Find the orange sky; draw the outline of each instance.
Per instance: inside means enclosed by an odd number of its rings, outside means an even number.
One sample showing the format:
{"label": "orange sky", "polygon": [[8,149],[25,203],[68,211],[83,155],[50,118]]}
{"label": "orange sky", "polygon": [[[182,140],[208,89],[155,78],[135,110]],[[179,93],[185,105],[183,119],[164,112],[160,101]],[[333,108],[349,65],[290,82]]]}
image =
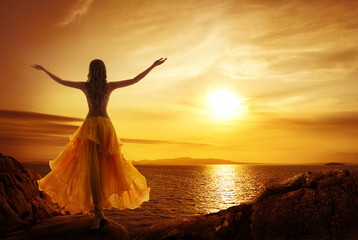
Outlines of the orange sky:
{"label": "orange sky", "polygon": [[[108,112],[124,145],[124,155],[132,160],[182,157],[209,157],[240,161],[268,163],[320,163],[330,161],[358,163],[358,19],[358,1],[347,1],[260,1],[256,0],[210,1],[197,0],[183,1],[129,1],[103,0],[73,1],[20,0],[16,1],[0,1],[0,25],[1,29],[0,48],[2,55],[0,67],[1,79],[0,124],[0,152],[14,157],[21,161],[47,161],[57,156],[89,111],[82,91],[60,85],[40,72],[29,67],[34,63],[39,64],[66,80],[85,81],[88,71],[88,63],[95,58],[100,58],[106,63],[109,81],[122,80],[132,78],[145,69],[155,60],[161,57],[168,57],[168,61],[154,70],[139,83],[113,92],[108,107]],[[244,100],[245,111],[232,119],[222,120],[214,117],[207,103],[208,96],[216,89],[228,89]]]}

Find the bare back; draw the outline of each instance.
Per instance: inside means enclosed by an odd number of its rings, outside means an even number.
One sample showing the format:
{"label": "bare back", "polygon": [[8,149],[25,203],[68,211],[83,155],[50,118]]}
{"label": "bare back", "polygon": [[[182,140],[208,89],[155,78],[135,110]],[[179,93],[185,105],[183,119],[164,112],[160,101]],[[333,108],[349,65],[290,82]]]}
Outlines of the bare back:
{"label": "bare back", "polygon": [[108,87],[108,90],[102,101],[98,107],[94,106],[94,105],[92,102],[92,101],[89,96],[86,88],[83,88],[82,90],[86,96],[87,101],[88,105],[89,111],[86,117],[86,118],[91,117],[97,116],[101,116],[109,118],[109,116],[107,112],[107,106],[109,101],[110,95],[114,89],[110,88],[110,84],[107,83]]}

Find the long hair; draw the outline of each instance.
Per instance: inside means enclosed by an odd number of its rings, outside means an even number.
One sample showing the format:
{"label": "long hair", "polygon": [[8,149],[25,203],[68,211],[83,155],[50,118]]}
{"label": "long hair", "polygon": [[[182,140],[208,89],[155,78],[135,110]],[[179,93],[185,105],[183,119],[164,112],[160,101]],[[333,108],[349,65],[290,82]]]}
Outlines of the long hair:
{"label": "long hair", "polygon": [[88,79],[86,83],[86,88],[90,99],[94,106],[97,107],[100,105],[103,99],[107,92],[107,80],[106,69],[105,65],[103,61],[99,59],[95,59],[90,62],[89,68]]}

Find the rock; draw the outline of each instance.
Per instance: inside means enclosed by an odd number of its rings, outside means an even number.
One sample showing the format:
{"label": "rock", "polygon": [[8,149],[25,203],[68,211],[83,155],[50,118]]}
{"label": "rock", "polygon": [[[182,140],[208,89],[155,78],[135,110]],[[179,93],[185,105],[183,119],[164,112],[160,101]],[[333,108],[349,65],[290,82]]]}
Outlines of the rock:
{"label": "rock", "polygon": [[109,220],[104,222],[100,230],[96,231],[89,230],[93,220],[93,216],[87,215],[72,215],[56,216],[61,214],[58,205],[53,203],[50,198],[46,193],[39,191],[36,180],[42,177],[35,171],[24,168],[21,164],[13,158],[8,156],[3,156],[0,152],[0,237],[5,237],[9,239],[84,239],[88,240],[93,239],[120,239],[129,240],[129,235],[126,229],[121,225]]}
{"label": "rock", "polygon": [[36,173],[30,171],[23,167],[22,164],[15,160],[14,158],[0,154],[0,236],[16,229],[27,227],[35,223],[40,219],[47,218],[60,214],[60,211],[57,205],[53,203],[48,195],[38,190],[37,184],[31,176],[36,177]]}
{"label": "rock", "polygon": [[38,183],[36,181],[41,179],[41,175],[34,170],[32,169],[26,169],[26,170],[29,174],[31,178],[36,182],[34,183]]}
{"label": "rock", "polygon": [[50,219],[45,219],[38,223],[30,227],[29,229],[16,232],[14,232],[6,238],[10,239],[27,240],[37,239],[38,240],[57,239],[84,239],[88,240],[97,239],[108,239],[129,240],[129,235],[126,229],[121,225],[111,220],[103,222],[100,230],[89,230],[93,220],[93,216],[87,215],[65,215],[63,216],[57,216]]}
{"label": "rock", "polygon": [[358,239],[358,172],[345,170],[323,170],[298,175],[278,185],[267,188],[253,204],[252,225],[252,234],[255,239]]}
{"label": "rock", "polygon": [[158,240],[171,239],[193,239],[197,240],[204,239],[228,240],[233,239],[251,239],[250,219],[251,213],[251,204],[241,204],[243,205],[236,206],[220,211],[217,213],[209,214],[201,216],[171,220],[149,227],[143,231],[141,235],[137,237],[137,240],[150,240],[154,239]]}
{"label": "rock", "polygon": [[323,170],[298,175],[282,183],[269,187],[251,203],[243,204],[212,214],[184,219],[171,220],[154,225],[144,230],[137,240],[143,240],[156,239],[160,240],[213,239],[218,240],[225,239],[277,239],[305,240],[314,239],[358,239],[358,170]]}

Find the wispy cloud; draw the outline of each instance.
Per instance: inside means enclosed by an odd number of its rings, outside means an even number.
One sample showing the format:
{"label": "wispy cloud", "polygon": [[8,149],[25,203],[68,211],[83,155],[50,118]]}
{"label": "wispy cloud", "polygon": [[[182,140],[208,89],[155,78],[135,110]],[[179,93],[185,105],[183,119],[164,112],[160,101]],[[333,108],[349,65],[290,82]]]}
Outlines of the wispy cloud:
{"label": "wispy cloud", "polygon": [[[19,149],[25,147],[41,146],[45,148],[51,146],[65,146],[68,141],[68,138],[64,137],[47,135],[45,134],[36,134],[38,135],[33,134],[29,135],[30,134],[1,134],[0,139],[0,146],[3,150],[3,151],[7,149],[8,147],[15,148],[17,145]],[[23,153],[21,154],[25,154],[27,153]]]}
{"label": "wispy cloud", "polygon": [[82,121],[85,119],[81,118],[70,117],[55,115],[48,114],[33,112],[25,111],[5,110],[0,110],[0,119],[12,119],[17,120],[15,119],[22,120],[35,120],[56,121]]}
{"label": "wispy cloud", "polygon": [[276,128],[289,128],[294,129],[297,131],[301,131],[304,129],[311,129],[307,132],[310,132],[315,129],[320,130],[325,129],[328,133],[331,131],[336,131],[347,132],[351,132],[351,135],[356,135],[358,131],[358,112],[340,112],[332,114],[318,117],[286,118],[278,118],[280,117],[275,118],[274,116],[270,117],[266,116],[267,117],[265,121],[270,124]]}
{"label": "wispy cloud", "polygon": [[[4,110],[0,110],[0,152],[6,152],[7,149],[11,149],[15,153],[17,148],[23,150],[29,147],[33,148],[64,147],[69,141],[69,137],[79,128],[80,124],[70,124],[70,122],[77,122],[85,120],[83,118],[78,118],[30,112]],[[124,143],[137,144],[168,144],[182,146],[195,147],[212,146],[209,144],[203,143],[172,141],[168,140],[152,139],[121,138],[120,140]],[[21,155],[34,155],[34,153],[28,153],[22,152]]]}
{"label": "wispy cloud", "polygon": [[78,126],[74,124],[69,124],[69,123],[82,121],[85,119],[79,118],[31,112],[22,111],[0,110],[0,147],[5,148],[9,146],[34,146],[41,145],[45,147],[48,146],[60,146],[66,143],[69,135],[74,133]]}
{"label": "wispy cloud", "polygon": [[65,26],[76,22],[80,18],[87,13],[91,5],[94,0],[77,0],[70,10],[67,16],[65,16],[64,20],[58,23],[59,26]]}
{"label": "wispy cloud", "polygon": [[125,138],[121,138],[121,141],[127,143],[147,144],[171,144],[187,146],[194,147],[213,146],[212,144],[201,143],[187,142],[172,141],[164,140],[143,139],[135,139]]}
{"label": "wispy cloud", "polygon": [[350,163],[357,164],[358,154],[358,152],[337,152],[336,154],[337,160],[341,162],[345,162]]}

